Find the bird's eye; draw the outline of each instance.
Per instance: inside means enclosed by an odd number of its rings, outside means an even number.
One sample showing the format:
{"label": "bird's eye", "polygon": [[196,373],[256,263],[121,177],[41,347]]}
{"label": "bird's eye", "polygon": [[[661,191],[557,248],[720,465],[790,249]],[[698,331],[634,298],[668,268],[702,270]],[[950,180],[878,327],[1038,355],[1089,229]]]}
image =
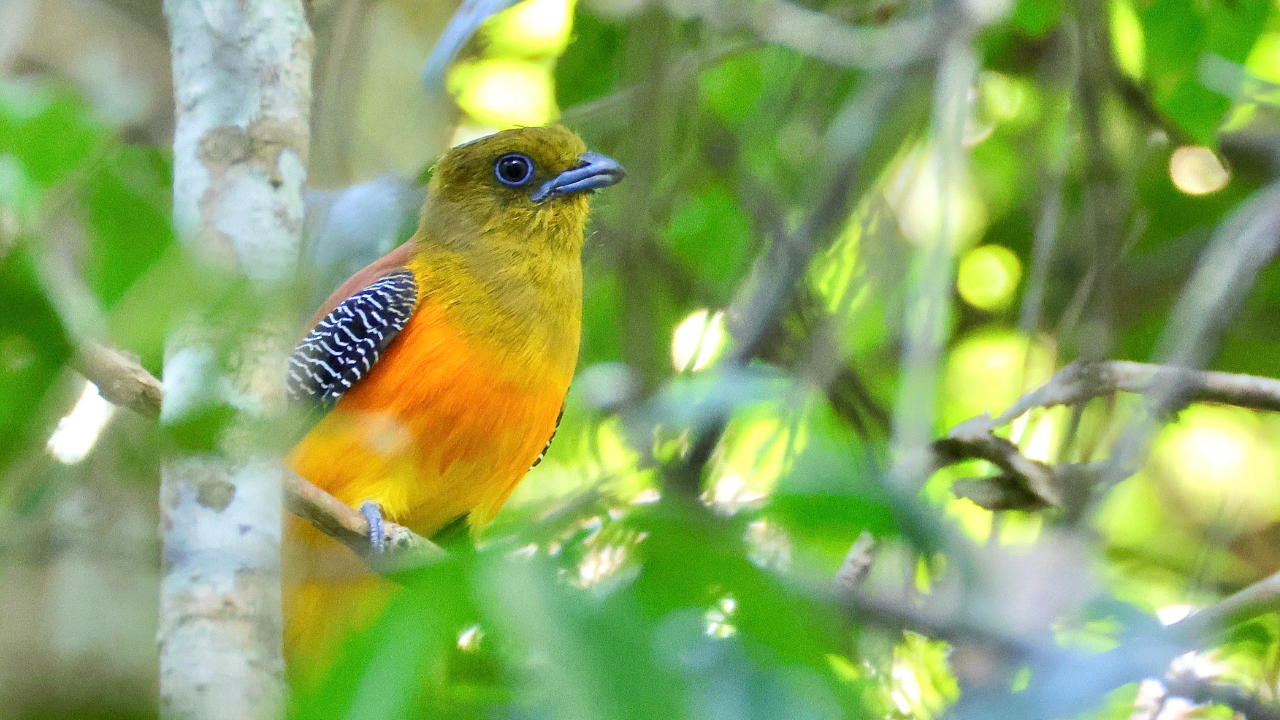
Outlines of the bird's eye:
{"label": "bird's eye", "polygon": [[500,182],[510,187],[518,187],[528,182],[534,174],[534,168],[532,160],[526,155],[519,153],[510,153],[500,157],[495,164],[495,173]]}

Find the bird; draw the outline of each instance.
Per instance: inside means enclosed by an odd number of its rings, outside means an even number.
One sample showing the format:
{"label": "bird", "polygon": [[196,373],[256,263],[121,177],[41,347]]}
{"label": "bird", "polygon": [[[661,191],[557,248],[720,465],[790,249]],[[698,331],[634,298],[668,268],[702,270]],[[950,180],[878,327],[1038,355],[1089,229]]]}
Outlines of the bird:
{"label": "bird", "polygon": [[[580,136],[560,125],[505,130],[449,149],[433,167],[417,231],[409,240],[348,278],[318,309],[289,360],[286,394],[318,418],[286,458],[293,471],[369,517],[371,549],[381,550],[383,519],[399,523],[426,537],[463,517],[474,536],[492,520],[524,475],[540,461],[553,439],[578,359],[582,306],[582,255],[591,194],[620,182],[627,173],[616,160],[588,151]],[[347,637],[373,621],[393,591],[393,584],[359,567],[353,554],[298,518],[288,523],[287,581],[284,600],[286,656],[294,676],[323,677]]]}

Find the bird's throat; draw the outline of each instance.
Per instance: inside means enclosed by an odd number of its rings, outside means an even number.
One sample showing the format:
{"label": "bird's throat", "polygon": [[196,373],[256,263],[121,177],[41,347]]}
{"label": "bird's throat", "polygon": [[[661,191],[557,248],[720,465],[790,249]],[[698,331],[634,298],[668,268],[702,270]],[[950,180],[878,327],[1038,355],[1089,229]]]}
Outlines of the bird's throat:
{"label": "bird's throat", "polygon": [[545,368],[571,374],[577,361],[582,311],[582,273],[580,252],[549,252],[526,248],[519,250],[480,244],[467,247],[445,248],[424,238],[408,267],[414,270],[419,286],[420,302],[439,304],[469,339],[533,371]]}

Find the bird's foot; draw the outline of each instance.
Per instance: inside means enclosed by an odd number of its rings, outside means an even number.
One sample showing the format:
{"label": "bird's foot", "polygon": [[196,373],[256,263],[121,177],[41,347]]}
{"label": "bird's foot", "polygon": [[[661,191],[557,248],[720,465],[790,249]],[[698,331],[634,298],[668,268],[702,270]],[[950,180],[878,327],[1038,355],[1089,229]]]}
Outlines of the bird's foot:
{"label": "bird's foot", "polygon": [[371,548],[375,554],[381,554],[385,548],[384,523],[381,506],[374,502],[366,502],[361,505],[360,511],[367,521],[369,526],[369,531],[368,535]]}

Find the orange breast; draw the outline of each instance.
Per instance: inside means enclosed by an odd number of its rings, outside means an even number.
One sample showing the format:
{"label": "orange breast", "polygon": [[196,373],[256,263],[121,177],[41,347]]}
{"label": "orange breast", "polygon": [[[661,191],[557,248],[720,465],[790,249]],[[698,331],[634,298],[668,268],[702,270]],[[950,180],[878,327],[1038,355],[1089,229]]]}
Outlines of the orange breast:
{"label": "orange breast", "polygon": [[473,527],[483,527],[493,517],[550,438],[570,380],[570,374],[546,361],[512,359],[516,356],[473,342],[440,306],[425,302],[371,370],[296,447],[288,460],[297,473],[354,507],[369,500],[380,504],[386,517],[427,536],[467,512]]}

